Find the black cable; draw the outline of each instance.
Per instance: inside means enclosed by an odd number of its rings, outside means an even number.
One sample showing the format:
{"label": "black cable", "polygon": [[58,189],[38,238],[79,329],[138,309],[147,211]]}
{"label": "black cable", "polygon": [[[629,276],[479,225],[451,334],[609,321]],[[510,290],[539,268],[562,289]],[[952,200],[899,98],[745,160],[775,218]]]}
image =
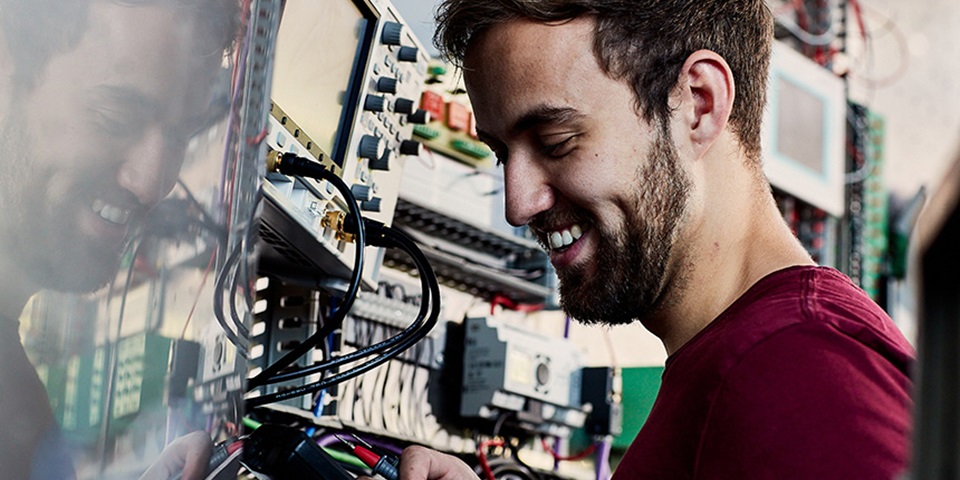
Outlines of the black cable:
{"label": "black cable", "polygon": [[[241,275],[241,269],[246,272],[246,246],[252,241],[255,230],[252,228],[255,222],[256,208],[262,199],[262,189],[258,189],[253,201],[253,207],[251,216],[243,230],[243,237],[227,257],[215,283],[214,307],[214,315],[229,341],[233,344],[244,357],[250,356],[247,346],[249,339],[249,331],[238,314],[236,307],[236,298],[239,279],[243,278],[248,282],[247,274]],[[223,298],[225,286],[232,273],[232,282],[229,290],[230,308],[230,317],[237,332],[228,326],[224,313]],[[244,300],[249,310],[253,310],[250,297],[247,293]],[[189,197],[196,203],[195,198],[190,194],[185,185],[181,183],[181,187],[187,192]],[[198,208],[202,206],[197,202]]]}
{"label": "black cable", "polygon": [[364,248],[366,244],[365,226],[356,199],[347,185],[337,176],[324,168],[321,164],[290,154],[284,154],[277,159],[276,168],[282,174],[307,177],[326,181],[333,185],[344,198],[347,204],[350,216],[355,226],[356,248],[354,265],[349,286],[344,296],[344,300],[331,318],[331,324],[324,326],[274,363],[268,366],[256,376],[248,381],[248,391],[269,383],[283,369],[291,365],[323,341],[327,335],[340,326],[351,308],[358,294],[362,277],[364,258]]}
{"label": "black cable", "polygon": [[223,302],[223,291],[226,280],[229,275],[232,265],[242,252],[240,248],[235,248],[225,262],[221,271],[218,275],[215,284],[214,307],[214,315],[227,338],[245,358],[250,355],[244,341],[238,336],[228,324],[224,315]]}
{"label": "black cable", "polygon": [[[425,303],[430,303],[430,314],[423,326],[414,333],[402,339],[396,347],[373,359],[361,365],[323,380],[285,391],[253,398],[247,400],[247,407],[250,408],[308,394],[337,384],[367,372],[396,356],[413,345],[425,336],[437,322],[440,314],[440,296],[439,287],[432,269],[424,255],[410,238],[401,232],[384,226],[378,233],[385,240],[404,250],[413,257],[416,266],[421,280],[421,287],[426,294]],[[401,337],[399,335],[388,341]]]}
{"label": "black cable", "polygon": [[[406,328],[397,335],[373,345],[331,359],[317,364],[274,375],[264,381],[264,384],[273,384],[304,377],[325,371],[335,367],[354,362],[366,357],[385,352],[390,350],[410,336],[415,335],[424,327],[424,319],[428,316],[429,301],[421,301],[420,309],[417,318]],[[413,241],[402,231],[387,227],[380,227],[377,231],[383,230],[391,239],[402,238],[406,242],[406,247],[395,245],[413,256],[416,263],[414,252],[421,257],[423,262],[429,270],[430,276],[435,282],[435,277],[425,257]],[[424,292],[429,292],[430,288],[424,275],[424,270],[417,266],[421,279],[421,287]],[[435,303],[439,304],[439,290],[437,290]],[[432,323],[427,329],[432,328]]]}
{"label": "black cable", "polygon": [[[239,283],[238,279],[241,278],[240,266],[244,263],[241,255],[238,259],[236,268],[233,273],[233,281],[232,281],[229,295],[230,303],[230,314],[235,326],[237,327],[238,334],[245,338],[249,338],[249,331],[244,324],[237,311],[236,306],[236,300]],[[245,298],[244,303],[247,303]]]}
{"label": "black cable", "polygon": [[[238,273],[242,271],[242,273],[239,277],[243,282],[246,287],[244,291],[243,300],[248,312],[253,312],[255,303],[255,280],[252,275],[249,262],[245,261],[248,257],[247,253],[250,245],[255,245],[258,239],[258,230],[254,228],[257,223],[258,208],[263,198],[263,190],[262,185],[257,191],[252,202],[253,207],[251,213],[251,217],[247,222],[244,228],[244,237],[243,254],[242,258],[238,263]],[[245,336],[249,336],[249,333],[245,326],[240,321]],[[236,299],[235,293],[236,289],[232,288],[231,299]],[[237,274],[234,275],[234,288],[237,284]],[[235,302],[231,304],[235,307]]]}
{"label": "black cable", "polygon": [[178,178],[177,183],[181,188],[185,194],[188,201],[195,206],[200,213],[201,218],[200,224],[220,235],[224,235],[226,231],[225,227],[218,222],[206,209],[204,205],[195,197],[182,178]]}
{"label": "black cable", "polygon": [[[440,302],[439,289],[429,263],[413,242],[400,231],[384,228],[383,235],[396,242],[398,246],[413,256],[421,277],[421,287],[430,295],[437,299],[432,305],[433,309],[427,322],[419,326],[421,317],[399,335],[371,347],[334,359],[329,362],[278,376],[281,380],[288,380],[305,376],[325,370],[331,366],[351,362],[372,354],[384,352],[383,356],[374,359],[364,364],[325,380],[277,394],[251,399],[247,402],[254,402],[258,405],[306,394],[335,384],[370,370],[402,352],[420,340],[435,324],[439,316]],[[429,302],[423,302],[421,310],[424,310]],[[283,396],[277,400],[269,399]]]}

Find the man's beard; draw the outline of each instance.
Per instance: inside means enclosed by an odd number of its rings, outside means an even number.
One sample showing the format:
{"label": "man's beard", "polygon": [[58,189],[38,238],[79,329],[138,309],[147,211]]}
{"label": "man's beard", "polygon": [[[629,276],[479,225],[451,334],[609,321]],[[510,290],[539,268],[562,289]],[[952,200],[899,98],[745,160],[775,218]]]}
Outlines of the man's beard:
{"label": "man's beard", "polygon": [[[0,221],[0,260],[5,278],[23,285],[32,285],[39,289],[83,293],[97,291],[115,277],[125,245],[107,244],[79,233],[72,215],[77,207],[71,199],[83,202],[86,196],[78,193],[97,189],[95,180],[78,180],[78,185],[69,185],[72,194],[57,195],[53,200],[46,195],[52,168],[42,167],[54,162],[33,161],[31,147],[35,141],[25,129],[25,121],[9,114],[0,124],[0,146],[4,150],[6,168],[0,170],[0,201],[5,206]],[[79,161],[72,158],[65,158],[64,162]],[[24,168],[31,173],[24,175]],[[63,168],[73,167],[65,164]]]}
{"label": "man's beard", "polygon": [[637,173],[637,189],[632,210],[625,212],[623,229],[613,232],[601,231],[597,224],[590,232],[596,240],[592,273],[583,265],[571,266],[558,271],[561,306],[572,317],[585,324],[620,325],[648,318],[660,308],[664,299],[668,265],[689,195],[690,181],[679,165],[679,160],[674,144],[661,132],[652,144],[646,160]]}

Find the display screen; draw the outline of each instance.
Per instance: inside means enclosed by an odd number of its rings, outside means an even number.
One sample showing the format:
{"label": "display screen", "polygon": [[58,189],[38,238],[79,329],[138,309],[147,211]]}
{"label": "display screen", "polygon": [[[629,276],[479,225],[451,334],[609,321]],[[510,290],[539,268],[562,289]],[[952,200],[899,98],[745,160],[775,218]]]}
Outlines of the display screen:
{"label": "display screen", "polygon": [[277,40],[272,100],[325,152],[339,162],[343,159],[336,158],[335,147],[349,109],[351,85],[365,37],[372,24],[352,0],[321,1],[309,0],[288,0],[284,8]]}
{"label": "display screen", "polygon": [[774,87],[779,89],[780,106],[777,127],[777,148],[778,152],[809,169],[813,173],[820,177],[825,176],[824,144],[825,140],[823,131],[825,107],[822,99],[792,81],[781,77]]}

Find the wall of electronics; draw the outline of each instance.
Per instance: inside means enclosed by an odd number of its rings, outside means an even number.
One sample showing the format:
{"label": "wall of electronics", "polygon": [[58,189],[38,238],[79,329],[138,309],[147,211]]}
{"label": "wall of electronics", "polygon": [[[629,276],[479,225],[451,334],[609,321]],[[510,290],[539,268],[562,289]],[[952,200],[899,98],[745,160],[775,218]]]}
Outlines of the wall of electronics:
{"label": "wall of electronics", "polygon": [[[625,408],[633,415],[649,407],[623,404],[620,365],[632,366],[630,358],[596,360],[565,333],[530,326],[537,317],[558,327],[569,321],[557,310],[556,277],[547,258],[531,235],[504,222],[502,178],[491,151],[477,139],[472,111],[459,73],[432,57],[390,0],[249,0],[244,11],[243,34],[224,69],[211,109],[229,114],[193,143],[178,186],[123,257],[119,274],[97,296],[42,294],[31,302],[22,320],[26,337],[44,340],[27,346],[69,443],[82,446],[81,478],[126,478],[147,467],[166,443],[192,430],[205,430],[217,444],[209,478],[353,478],[357,473],[395,478],[397,457],[404,446],[420,443],[461,457],[484,479],[608,479],[611,456],[630,441],[618,440]],[[890,209],[882,182],[884,121],[867,106],[849,102],[838,59],[844,43],[844,15],[833,2],[808,0],[780,5],[763,138],[765,168],[784,219],[816,262],[841,269],[883,306],[890,272]],[[804,37],[803,28],[825,32],[816,38]]]}
{"label": "wall of electronics", "polygon": [[[259,243],[261,255],[248,334],[250,371],[246,384],[243,477],[343,478],[376,472],[390,479],[399,453],[406,445],[420,444],[460,456],[484,479],[609,478],[614,436],[618,435],[623,411],[619,369],[587,362],[573,341],[505,320],[556,306],[555,278],[545,255],[527,233],[502,221],[502,181],[491,153],[476,137],[472,113],[457,72],[430,57],[394,6],[385,0],[342,0],[323,2],[287,0],[278,25],[269,124],[263,139],[268,147]],[[846,102],[843,81],[824,67],[814,54],[791,44],[786,33],[776,49],[770,92],[771,106],[764,137],[768,173],[785,220],[817,262],[843,269],[868,288],[883,276],[882,251],[872,249],[882,231],[881,189],[875,182],[880,141],[876,120],[850,120],[870,117]]]}
{"label": "wall of electronics", "polygon": [[[472,111],[443,65],[431,60],[393,5],[385,1],[353,0],[320,3],[289,0],[283,5],[278,28],[269,120],[263,139],[268,147],[259,234],[260,258],[248,340],[250,370],[247,381],[243,475],[340,479],[343,471],[370,474],[377,465],[363,462],[365,448],[388,464],[405,445],[422,444],[463,457],[483,476],[494,478],[566,478],[552,466],[571,451],[567,439],[586,423],[593,406],[581,400],[582,362],[570,341],[513,327],[491,315],[467,319],[440,314],[440,300],[455,297],[506,310],[535,311],[552,302],[552,276],[546,257],[533,240],[502,222],[502,194],[490,151],[472,135]],[[572,476],[593,479],[593,467],[577,466]],[[613,393],[593,397],[592,402],[615,403]],[[613,368],[597,375],[615,378]]]}

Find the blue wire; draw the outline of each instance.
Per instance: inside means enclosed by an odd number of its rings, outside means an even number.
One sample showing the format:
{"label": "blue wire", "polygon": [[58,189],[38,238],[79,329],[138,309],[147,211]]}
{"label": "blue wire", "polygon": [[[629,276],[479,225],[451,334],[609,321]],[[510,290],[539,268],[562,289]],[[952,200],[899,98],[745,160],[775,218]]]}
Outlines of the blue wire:
{"label": "blue wire", "polygon": [[[314,404],[313,413],[315,417],[320,417],[322,413],[325,398],[327,390],[323,389],[318,392],[317,398]],[[327,352],[332,352],[333,348],[333,332],[326,337],[327,348]]]}

